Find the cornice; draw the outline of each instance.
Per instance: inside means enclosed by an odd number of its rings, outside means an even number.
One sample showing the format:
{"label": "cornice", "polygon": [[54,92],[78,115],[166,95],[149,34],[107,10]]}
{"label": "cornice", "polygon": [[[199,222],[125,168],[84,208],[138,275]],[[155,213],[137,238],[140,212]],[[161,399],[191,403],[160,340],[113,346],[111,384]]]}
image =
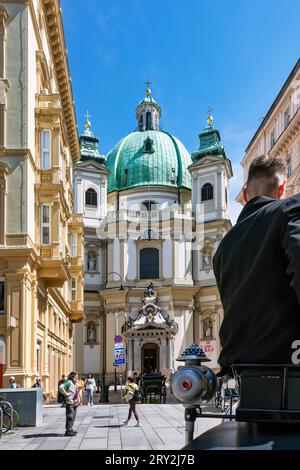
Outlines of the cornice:
{"label": "cornice", "polygon": [[72,157],[74,162],[78,161],[80,157],[80,150],[74,104],[73,94],[68,63],[66,45],[65,41],[60,4],[59,0],[42,0],[43,7],[51,51],[57,79],[58,86],[61,98],[63,108],[64,118],[66,124],[69,144]]}

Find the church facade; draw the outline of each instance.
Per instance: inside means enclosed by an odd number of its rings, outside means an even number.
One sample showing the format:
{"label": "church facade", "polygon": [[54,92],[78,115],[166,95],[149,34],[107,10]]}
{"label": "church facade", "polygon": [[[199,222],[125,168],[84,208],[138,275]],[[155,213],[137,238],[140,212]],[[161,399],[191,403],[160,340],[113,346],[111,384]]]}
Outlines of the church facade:
{"label": "church facade", "polygon": [[123,335],[126,352],[126,365],[118,367],[118,373],[158,371],[168,376],[178,368],[176,358],[187,345],[193,342],[202,344],[213,367],[217,367],[217,359],[220,348],[218,334],[223,315],[212,267],[212,257],[220,241],[231,227],[228,212],[228,194],[229,180],[232,175],[231,164],[220,141],[220,133],[213,125],[210,116],[206,127],[200,134],[200,148],[191,155],[178,138],[160,128],[161,109],[147,88],[145,97],[136,107],[137,129],[119,141],[106,156],[99,154],[99,138],[94,136],[88,118],[85,131],[80,137],[81,159],[74,168],[75,212],[83,214],[85,255],[84,321],[75,326],[75,368],[82,374],[92,373],[99,379],[105,378],[107,384],[114,381],[115,373],[113,350],[115,335]]}

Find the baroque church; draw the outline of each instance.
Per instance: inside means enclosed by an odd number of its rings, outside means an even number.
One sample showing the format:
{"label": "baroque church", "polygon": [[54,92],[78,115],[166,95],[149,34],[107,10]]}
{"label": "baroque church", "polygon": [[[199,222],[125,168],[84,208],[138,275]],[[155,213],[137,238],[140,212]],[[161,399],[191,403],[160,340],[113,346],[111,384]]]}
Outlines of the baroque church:
{"label": "baroque church", "polygon": [[74,367],[81,374],[93,373],[96,378],[111,383],[115,376],[114,355],[115,335],[122,335],[126,354],[126,365],[118,367],[118,375],[156,371],[169,376],[180,365],[176,360],[184,348],[192,342],[200,343],[211,361],[210,366],[216,368],[220,347],[218,333],[223,316],[223,312],[213,272],[212,259],[220,241],[231,228],[228,212],[228,191],[232,168],[221,142],[220,133],[213,125],[213,118],[209,115],[207,125],[201,133],[199,150],[190,154],[179,139],[160,127],[161,108],[147,87],[146,95],[136,108],[137,129],[119,141],[106,156],[100,153],[99,140],[92,132],[88,114],[84,132],[80,137],[81,158],[74,167],[75,212],[84,216],[84,263],[85,269],[84,300],[85,320],[75,326],[75,342]]}

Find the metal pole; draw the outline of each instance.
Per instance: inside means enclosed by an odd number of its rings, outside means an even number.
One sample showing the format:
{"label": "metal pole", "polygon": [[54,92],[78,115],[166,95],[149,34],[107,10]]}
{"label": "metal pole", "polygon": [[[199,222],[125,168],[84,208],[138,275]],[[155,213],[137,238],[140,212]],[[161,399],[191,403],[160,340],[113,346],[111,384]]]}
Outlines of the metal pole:
{"label": "metal pole", "polygon": [[[116,365],[114,365],[114,390],[116,393],[117,389],[117,378]],[[116,309],[115,316],[115,338],[117,334],[117,311]]]}
{"label": "metal pole", "polygon": [[0,408],[0,440],[2,436],[3,424],[3,411],[1,407]]}
{"label": "metal pole", "polygon": [[197,415],[197,410],[194,406],[193,408],[185,408],[185,443],[186,445],[193,441],[194,433],[194,428],[195,422]]}

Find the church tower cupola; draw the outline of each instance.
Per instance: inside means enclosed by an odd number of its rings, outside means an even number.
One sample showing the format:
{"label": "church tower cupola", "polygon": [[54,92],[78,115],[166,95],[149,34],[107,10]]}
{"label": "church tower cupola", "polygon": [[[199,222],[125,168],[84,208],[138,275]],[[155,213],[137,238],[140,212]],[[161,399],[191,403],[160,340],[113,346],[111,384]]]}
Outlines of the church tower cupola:
{"label": "church tower cupola", "polygon": [[95,136],[91,130],[91,124],[90,120],[91,115],[87,111],[86,118],[85,129],[84,133],[80,137],[80,145],[81,161],[95,160],[99,163],[104,164],[106,159],[105,160],[105,156],[100,154],[99,149],[99,139]]}
{"label": "church tower cupola", "polygon": [[213,126],[213,117],[209,116],[207,120],[207,125],[204,129],[199,135],[200,143],[199,150],[193,153],[192,154],[192,160],[196,161],[200,159],[204,156],[210,155],[222,157],[226,159],[226,153],[224,147],[220,144],[221,139],[220,134],[218,129]]}
{"label": "church tower cupola", "polygon": [[147,87],[146,92],[146,96],[139,104],[136,109],[136,116],[138,123],[138,130],[140,131],[155,130],[159,130],[159,121],[161,114],[161,109],[157,102],[153,98],[151,95],[151,91],[149,87],[151,82],[147,81],[146,83]]}

